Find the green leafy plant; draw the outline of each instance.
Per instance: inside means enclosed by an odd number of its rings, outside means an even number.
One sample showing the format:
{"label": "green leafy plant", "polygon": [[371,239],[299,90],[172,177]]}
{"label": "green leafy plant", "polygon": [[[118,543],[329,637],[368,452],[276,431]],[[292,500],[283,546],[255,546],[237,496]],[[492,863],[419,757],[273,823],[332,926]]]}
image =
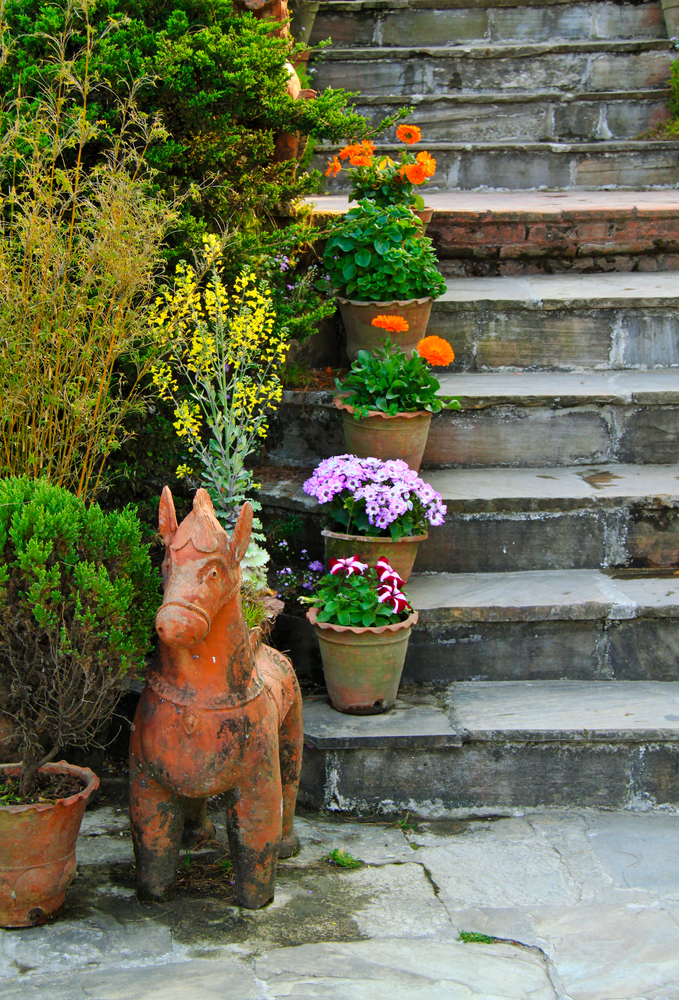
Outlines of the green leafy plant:
{"label": "green leafy plant", "polygon": [[351,209],[333,229],[326,245],[324,262],[328,275],[326,285],[342,297],[362,301],[380,301],[405,300],[441,295],[445,289],[445,281],[437,268],[437,261],[429,239],[418,234],[422,226],[407,207],[396,205],[381,207],[365,198],[357,208]]}
{"label": "green leafy plant", "polygon": [[402,590],[403,581],[384,559],[378,561],[377,567],[369,567],[359,561],[356,556],[345,559],[331,559],[331,570],[318,581],[314,595],[309,597],[300,597],[299,602],[311,604],[318,609],[317,621],[349,627],[377,627],[403,621],[412,613],[412,608]]}
{"label": "green leafy plant", "polygon": [[334,867],[350,870],[354,870],[363,867],[363,862],[356,858],[343,848],[335,848],[320,860],[326,861]]}
{"label": "green leafy plant", "polygon": [[[390,339],[386,339],[384,347],[377,349],[374,354],[366,351],[359,351],[357,360],[353,364],[347,377],[342,381],[336,378],[336,386],[344,403],[351,405],[357,418],[366,418],[371,410],[391,415],[424,410],[435,414],[443,408],[445,402],[437,396],[440,384],[418,352],[414,351],[410,357],[400,347],[392,348]],[[460,400],[455,398],[445,403],[450,409],[460,409]]]}
{"label": "green leafy plant", "polygon": [[159,582],[141,538],[140,524],[133,508],[105,513],[95,502],[88,505],[71,493],[44,480],[21,477],[0,480],[0,714],[9,722],[22,759],[21,794],[31,794],[39,766],[55,757],[63,747],[86,747],[96,740],[112,716],[127,679],[139,671],[150,648],[153,621],[159,602]]}
{"label": "green leafy plant", "polygon": [[493,943],[498,939],[479,932],[460,931],[458,939],[459,940],[465,943],[478,943],[491,944]]}

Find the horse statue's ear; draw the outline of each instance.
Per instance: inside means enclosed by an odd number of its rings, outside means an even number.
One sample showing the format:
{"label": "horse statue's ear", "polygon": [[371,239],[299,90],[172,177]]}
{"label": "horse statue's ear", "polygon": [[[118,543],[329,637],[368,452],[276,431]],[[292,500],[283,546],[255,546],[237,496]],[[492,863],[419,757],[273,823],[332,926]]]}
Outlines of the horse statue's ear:
{"label": "horse statue's ear", "polygon": [[167,484],[162,491],[159,507],[159,530],[163,538],[166,548],[169,547],[173,537],[177,530],[178,524],[172,494]]}
{"label": "horse statue's ear", "polygon": [[253,514],[253,508],[249,501],[246,501],[241,509],[235,528],[231,536],[230,545],[231,552],[236,562],[240,563],[245,554],[249,544],[252,526]]}

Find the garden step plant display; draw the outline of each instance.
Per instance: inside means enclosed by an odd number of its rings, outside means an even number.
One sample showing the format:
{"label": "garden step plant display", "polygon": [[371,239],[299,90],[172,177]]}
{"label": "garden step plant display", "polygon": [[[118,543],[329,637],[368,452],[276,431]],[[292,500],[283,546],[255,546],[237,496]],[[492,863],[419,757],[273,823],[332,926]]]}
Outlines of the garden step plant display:
{"label": "garden step plant display", "polygon": [[[374,354],[362,350],[344,381],[335,380],[339,394],[334,403],[342,412],[346,450],[362,458],[374,457],[384,460],[402,460],[415,472],[419,471],[428,436],[432,414],[440,411],[445,403],[436,395],[441,385],[429,370],[429,364],[447,366],[454,360],[454,353],[448,342],[438,337],[428,337],[418,343],[417,348],[410,357],[400,348],[392,349],[389,337]],[[378,316],[371,325],[390,331],[404,322],[399,316]],[[449,409],[460,409],[460,400],[454,397],[445,404]]]}
{"label": "garden step plant display", "polygon": [[326,285],[336,295],[347,336],[347,353],[353,362],[361,349],[374,350],[379,344],[380,335],[371,323],[379,314],[397,314],[408,324],[407,331],[394,331],[396,343],[410,354],[425,335],[433,300],[445,291],[445,281],[437,269],[437,262],[430,239],[421,236],[421,224],[407,207],[400,205],[379,206],[364,198],[357,208],[351,209],[333,229],[326,245],[324,260],[327,273]]}
{"label": "garden step plant display", "polygon": [[333,707],[348,714],[371,715],[386,711],[394,705],[402,673],[411,629],[418,619],[402,589],[404,581],[383,556],[371,568],[356,556],[330,560],[330,572],[319,580],[314,596],[299,600],[313,605],[307,615],[318,636],[327,690]]}
{"label": "garden step plant display", "polygon": [[406,582],[412,570],[419,544],[428,537],[427,525],[438,526],[444,523],[446,511],[439,494],[402,461],[398,460],[384,462],[376,458],[362,458],[347,454],[323,460],[304,484],[304,492],[328,506],[330,524],[344,530],[324,529],[326,560],[355,555],[374,567],[381,558],[386,558],[402,580]]}
{"label": "garden step plant display", "polygon": [[[0,775],[0,917],[0,926],[25,927],[43,921],[62,905],[65,891],[75,875],[75,843],[86,802],[99,781],[87,768],[48,764],[65,747],[85,749],[101,739],[130,677],[139,672],[150,649],[151,628],[158,600],[158,581],[135,513],[129,509],[105,514],[95,502],[88,506],[69,492],[45,481],[25,477],[0,480],[0,686],[3,716],[10,722],[21,763],[4,766]],[[52,801],[36,801],[35,791],[53,774],[76,777],[75,785],[61,797],[57,789]],[[51,798],[48,788],[39,798]]]}

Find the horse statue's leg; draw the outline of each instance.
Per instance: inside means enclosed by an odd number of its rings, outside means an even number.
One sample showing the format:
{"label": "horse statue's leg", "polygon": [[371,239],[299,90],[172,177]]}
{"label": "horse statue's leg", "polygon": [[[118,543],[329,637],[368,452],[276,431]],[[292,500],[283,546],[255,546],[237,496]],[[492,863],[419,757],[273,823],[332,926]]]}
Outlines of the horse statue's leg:
{"label": "horse statue's leg", "polygon": [[279,857],[284,858],[291,857],[300,850],[300,840],[294,832],[293,825],[302,761],[303,737],[302,699],[297,679],[294,673],[291,678],[294,689],[294,701],[282,723],[279,735],[279,748],[283,803],[282,830]]}
{"label": "horse statue's leg", "polygon": [[142,754],[138,726],[132,733],[130,749],[130,815],[140,899],[161,900],[166,898],[175,881],[182,831],[184,823],[184,811],[181,797],[163,786],[149,774]]}
{"label": "horse statue's leg", "polygon": [[186,847],[195,847],[215,839],[216,830],[214,825],[207,815],[207,798],[185,798],[183,803],[184,807],[184,825],[182,837],[182,845]]}

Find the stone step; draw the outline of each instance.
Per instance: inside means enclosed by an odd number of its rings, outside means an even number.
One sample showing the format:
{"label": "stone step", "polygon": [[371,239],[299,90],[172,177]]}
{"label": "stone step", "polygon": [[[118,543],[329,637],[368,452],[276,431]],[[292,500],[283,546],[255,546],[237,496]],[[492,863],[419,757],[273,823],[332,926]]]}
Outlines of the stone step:
{"label": "stone step", "polygon": [[[430,529],[429,538],[420,547],[415,566],[416,572],[453,573],[484,573],[620,567],[679,568],[679,465],[610,465],[558,468],[428,470],[424,477],[441,495],[448,509],[445,525]],[[302,491],[307,471],[269,467],[257,469],[265,522],[295,513],[304,518],[304,543],[312,558],[323,557],[320,529],[327,519],[322,506]]]}
{"label": "stone step", "polygon": [[679,682],[642,681],[510,681],[454,683],[440,696],[404,693],[390,717],[349,717],[334,711],[322,696],[305,699],[305,745],[300,793],[301,804],[338,812],[377,813],[413,813],[430,817],[476,813],[490,816],[524,808],[551,807],[645,808],[679,803]]}
{"label": "stone step", "polygon": [[570,368],[587,367],[603,369],[679,366],[679,292],[676,273],[611,272],[599,274],[526,275],[519,278],[448,278],[446,293],[434,303],[428,332],[449,340],[456,354],[455,365],[458,370],[481,371],[502,368]]}
{"label": "stone step", "polygon": [[671,42],[665,39],[558,41],[514,44],[472,43],[468,45],[366,48],[335,48],[312,54],[309,65],[315,70],[314,85],[319,91],[329,87],[346,87],[349,80],[352,89],[371,95],[403,95],[405,104],[410,95],[510,91],[522,93],[555,90],[570,92],[613,91],[623,82],[626,90],[667,88],[675,55]]}
{"label": "stone step", "polygon": [[[634,464],[673,463],[679,453],[679,370],[639,372],[604,372],[558,373],[530,372],[441,374],[441,398],[461,398],[462,411],[444,410],[433,416],[422,468],[535,467],[618,462]],[[333,392],[286,392],[279,410],[271,421],[267,445],[268,461],[283,465],[308,467],[345,450],[341,415],[333,403]]]}
{"label": "stone step", "polygon": [[321,3],[314,25],[311,45],[331,37],[333,46],[400,46],[406,39],[408,44],[428,46],[482,40],[488,42],[538,42],[555,40],[667,38],[667,34],[660,3],[620,4],[607,2],[543,4],[531,3],[502,6],[494,3],[469,5],[420,0],[331,0]]}
{"label": "stone step", "polygon": [[[463,143],[524,142],[585,142],[635,139],[641,134],[663,122],[669,117],[669,92],[665,90],[642,90],[642,91],[583,94],[565,94],[554,91],[542,93],[487,93],[471,95],[411,95],[407,101],[414,109],[413,121],[421,128],[424,143],[447,141]],[[403,104],[403,96],[369,98],[362,95],[355,108],[375,125]],[[384,140],[395,141],[395,129],[384,135]]]}
{"label": "stone step", "polygon": [[[511,184],[511,191],[621,189],[634,190],[677,186],[679,182],[679,140],[645,141],[601,141],[579,143],[539,142],[522,143],[502,142],[469,143],[439,142],[428,143],[427,148],[437,161],[437,171],[430,184],[431,191],[506,191]],[[336,147],[319,147],[310,165],[319,170],[326,170],[328,158],[338,152]],[[329,178],[326,183],[328,193],[347,191],[349,184],[348,173],[342,170],[335,178]],[[400,153],[402,146],[384,144],[379,147],[380,152],[391,155]]]}
{"label": "stone step", "polygon": [[[555,570],[501,573],[413,574],[406,587],[411,601],[420,614],[411,636],[402,680],[405,686],[447,684],[453,681],[560,680],[679,680],[679,578],[673,571],[645,574],[641,571],[606,573],[596,570]],[[273,641],[281,649],[290,652],[298,674],[304,682],[323,683],[320,653],[314,633],[306,620],[288,609],[277,621]]]}
{"label": "stone step", "polygon": [[[427,188],[426,201],[435,211],[427,232],[432,238],[443,273],[450,276],[486,276],[647,271],[679,271],[679,194],[673,190],[641,191],[590,191],[430,192]],[[309,200],[316,206],[315,215],[320,224],[348,210],[346,195],[319,195]]]}

